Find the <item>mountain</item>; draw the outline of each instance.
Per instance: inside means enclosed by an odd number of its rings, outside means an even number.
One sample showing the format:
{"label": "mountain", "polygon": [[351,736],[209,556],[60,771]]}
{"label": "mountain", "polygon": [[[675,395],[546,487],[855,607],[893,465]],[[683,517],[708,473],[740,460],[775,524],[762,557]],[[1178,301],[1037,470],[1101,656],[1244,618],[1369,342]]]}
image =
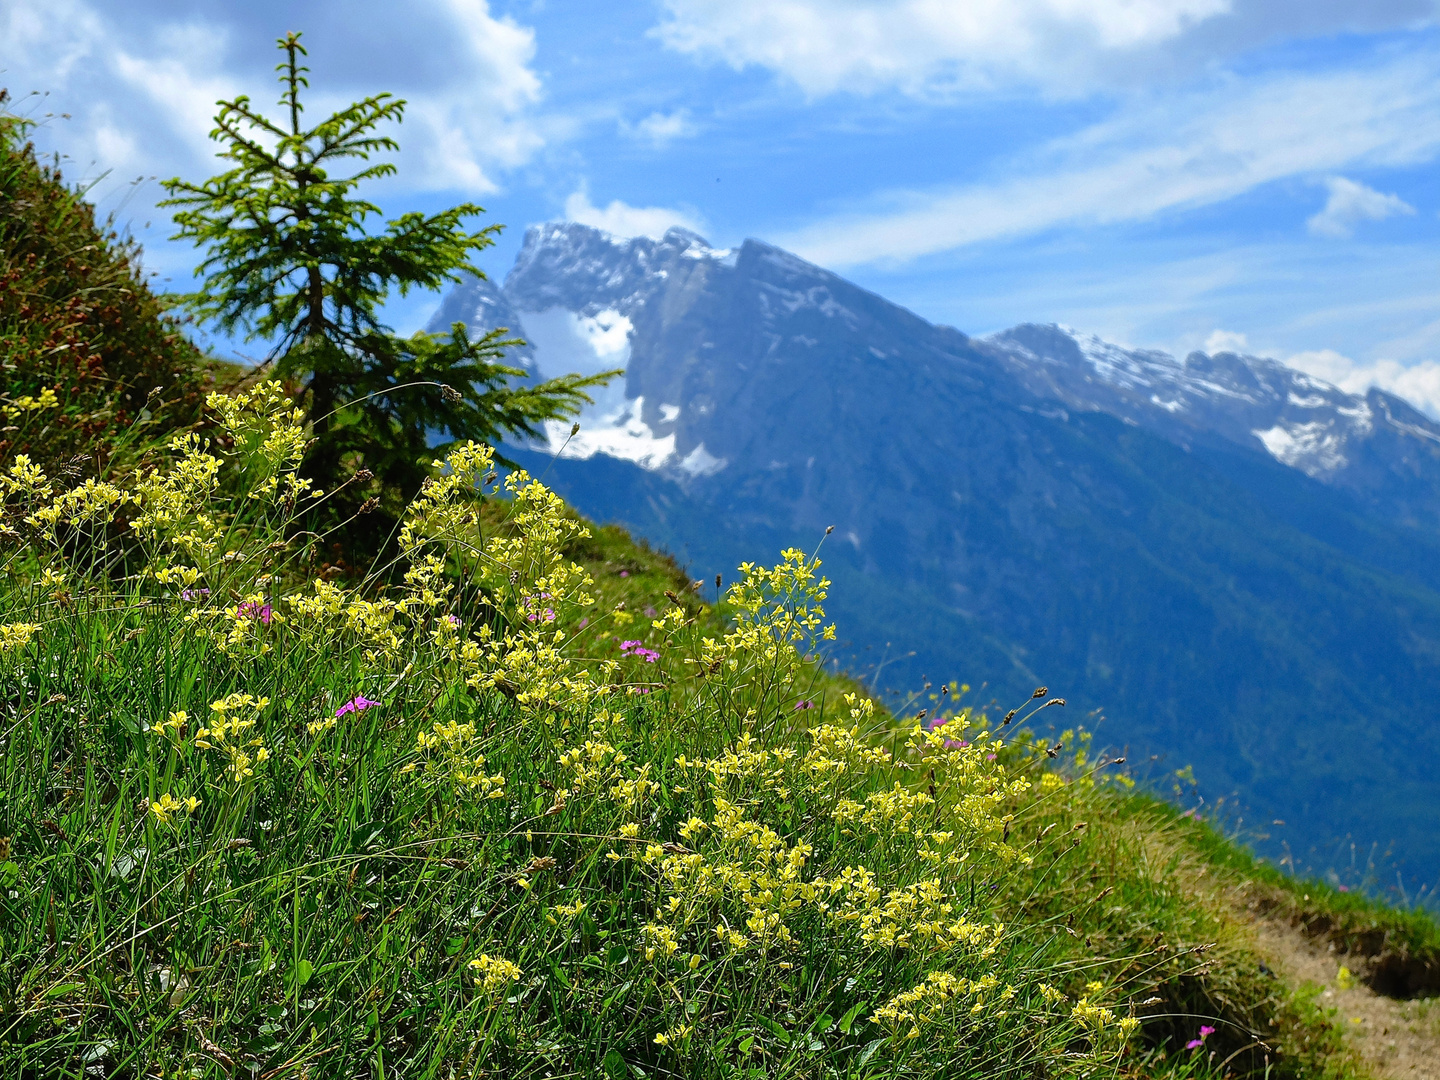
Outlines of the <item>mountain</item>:
{"label": "mountain", "polygon": [[812,549],[832,524],[822,555],[835,585],[829,607],[846,642],[836,659],[884,689],[920,689],[925,678],[983,683],[980,703],[1017,704],[1041,683],[1068,699],[1066,723],[1100,724],[1099,738],[1164,775],[1190,763],[1206,798],[1228,797],[1265,851],[1327,866],[1349,836],[1364,854],[1376,844],[1413,876],[1440,878],[1440,782],[1429,767],[1440,748],[1433,704],[1440,692],[1440,426],[1387,393],[1354,396],[1267,359],[1126,350],[1056,326],[1022,326],[981,340],[937,325],[775,247],[755,241],[721,251],[688,231],[623,241],[577,224],[535,227],[503,285],[471,280],[448,296],[434,324],[508,325],[532,343],[525,359],[540,375],[623,367],[627,373],[588,414],[558,460],[538,449],[514,451],[589,516],[618,521],[678,554],[703,579],[792,545]]}

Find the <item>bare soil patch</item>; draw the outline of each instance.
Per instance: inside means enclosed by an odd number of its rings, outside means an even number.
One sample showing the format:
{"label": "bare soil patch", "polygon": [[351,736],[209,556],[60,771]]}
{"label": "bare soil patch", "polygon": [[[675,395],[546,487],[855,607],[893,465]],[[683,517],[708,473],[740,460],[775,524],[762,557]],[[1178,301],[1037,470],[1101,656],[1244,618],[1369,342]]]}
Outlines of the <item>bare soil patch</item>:
{"label": "bare soil patch", "polygon": [[[1401,1000],[1379,994],[1361,979],[1369,970],[1369,958],[1340,951],[1332,940],[1308,936],[1303,930],[1280,919],[1257,916],[1251,912],[1257,950],[1269,965],[1295,987],[1307,981],[1323,987],[1318,1002],[1323,1008],[1335,1010],[1335,1021],[1345,1030],[1352,1045],[1375,1076],[1389,1080],[1440,1080],[1440,998]],[[1347,977],[1341,974],[1342,966],[1351,974]]]}

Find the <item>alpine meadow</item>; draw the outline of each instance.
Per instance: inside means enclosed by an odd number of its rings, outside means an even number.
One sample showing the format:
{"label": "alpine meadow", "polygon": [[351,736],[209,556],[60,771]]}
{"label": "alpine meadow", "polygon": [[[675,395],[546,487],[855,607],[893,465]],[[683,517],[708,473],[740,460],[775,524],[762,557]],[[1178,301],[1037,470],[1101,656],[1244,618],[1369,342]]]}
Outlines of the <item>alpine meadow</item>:
{"label": "alpine meadow", "polygon": [[[636,367],[597,361],[582,372],[549,370],[514,325],[481,324],[473,298],[505,300],[475,260],[499,235],[476,204],[384,217],[406,101],[382,92],[311,123],[305,45],[296,33],[279,40],[279,120],[239,94],[217,102],[212,138],[224,172],[163,184],[179,242],[198,249],[195,293],[162,293],[141,269],[139,245],[37,150],[31,120],[0,110],[0,1078],[248,1080],[687,1077],[726,1080],[1435,1077],[1440,1027],[1440,927],[1425,907],[1298,872],[1177,796],[1188,761],[1130,762],[1032,653],[1004,671],[987,671],[1009,629],[974,635],[973,670],[904,669],[914,684],[890,695],[839,646],[855,633],[825,609],[925,632],[947,615],[932,591],[869,571],[834,521],[756,552],[744,508],[774,494],[726,474],[720,439],[668,447],[669,472],[616,478],[572,453]],[[623,248],[656,281],[694,297],[746,259],[796,274],[794,258],[756,243],[732,258],[685,234]],[[598,516],[654,524],[671,497],[737,566],[699,570]],[[430,333],[399,334],[385,320],[391,298],[455,287]],[[1124,447],[1151,438],[1142,422],[1100,418],[1065,446],[1114,437],[1113,473],[1135,476]],[[253,365],[206,354],[200,326],[264,349]],[[646,301],[678,343],[685,311],[658,290],[626,309],[640,327]],[[623,274],[553,246],[543,253],[618,289]],[[668,399],[653,368],[650,398],[615,423],[632,434]],[[1043,372],[1034,327],[1006,355]],[[1180,452],[1158,438],[1142,448],[1181,475]],[[700,495],[724,486],[728,502],[706,519]],[[607,253],[620,242],[554,225]]]}

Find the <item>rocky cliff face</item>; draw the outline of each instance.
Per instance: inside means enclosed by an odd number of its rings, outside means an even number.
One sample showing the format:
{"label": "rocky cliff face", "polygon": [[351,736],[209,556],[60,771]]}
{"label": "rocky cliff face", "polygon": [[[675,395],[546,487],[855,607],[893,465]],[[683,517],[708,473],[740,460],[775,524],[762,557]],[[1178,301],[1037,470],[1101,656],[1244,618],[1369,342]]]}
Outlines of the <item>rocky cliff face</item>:
{"label": "rocky cliff face", "polygon": [[1056,326],[1021,326],[984,340],[932,323],[763,242],[721,251],[678,229],[659,239],[620,240],[575,224],[534,228],[504,285],[475,281],[451,294],[436,321],[505,322],[532,342],[529,359],[540,374],[623,368],[626,376],[599,400],[547,478],[587,514],[621,522],[679,553],[704,578],[791,545],[812,548],[833,524],[825,552],[844,647],[836,659],[898,691],[930,678],[962,677],[1006,705],[1043,682],[1068,697],[1071,724],[1108,716],[1099,737],[1164,770],[1192,764],[1210,796],[1236,796],[1251,820],[1283,818],[1297,854],[1346,836],[1403,844],[1413,870],[1440,877],[1440,786],[1423,763],[1440,750],[1440,732],[1426,703],[1440,696],[1440,547],[1428,528],[1440,518],[1440,426],[1379,391],[1359,398],[1269,360],[1226,354],[1185,358],[1116,347]]}

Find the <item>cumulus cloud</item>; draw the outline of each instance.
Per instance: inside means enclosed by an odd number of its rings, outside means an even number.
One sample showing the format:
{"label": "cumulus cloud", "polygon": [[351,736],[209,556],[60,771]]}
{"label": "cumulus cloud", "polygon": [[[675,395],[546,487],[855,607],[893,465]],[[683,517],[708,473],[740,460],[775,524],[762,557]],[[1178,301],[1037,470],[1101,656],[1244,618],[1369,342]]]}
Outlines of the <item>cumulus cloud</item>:
{"label": "cumulus cloud", "polygon": [[1440,54],[1418,53],[1377,64],[1302,74],[1287,73],[1244,80],[1220,78],[1198,91],[1159,97],[1005,165],[1001,177],[949,189],[880,193],[865,208],[824,219],[784,237],[780,241],[813,261],[832,266],[904,260],[985,241],[1032,234],[1055,227],[1101,225],[1145,220],[1165,212],[1217,203],[1274,180],[1355,166],[1389,166],[1427,160],[1440,150]]}
{"label": "cumulus cloud", "polygon": [[1247,334],[1217,329],[1209,335],[1203,346],[1203,351],[1210,354],[1225,352],[1244,354],[1248,348]]}
{"label": "cumulus cloud", "polygon": [[1307,226],[1312,234],[1333,238],[1350,238],[1357,224],[1368,221],[1381,221],[1396,215],[1414,215],[1415,209],[1396,195],[1383,193],[1358,182],[1339,176],[1329,178],[1325,183],[1329,190],[1329,196],[1324,208],[1307,220]]}
{"label": "cumulus cloud", "polygon": [[663,0],[664,15],[653,33],[674,50],[740,68],[754,65],[775,71],[813,97],[838,91],[861,93],[892,90],[919,96],[950,95],[957,91],[1016,83],[1039,87],[1051,94],[1085,93],[1097,87],[1171,81],[1273,41],[1413,28],[1436,21],[1434,0],[969,0],[963,3],[934,0]]}
{"label": "cumulus cloud", "polygon": [[[263,111],[274,111],[272,31],[261,28],[263,12],[234,8],[226,21],[192,17],[173,19],[162,5],[129,7],[122,18],[105,5],[84,0],[6,0],[0,4],[0,42],[4,42],[3,81],[15,92],[47,90],[50,104],[74,118],[48,127],[42,139],[87,168],[137,167],[159,175],[194,175],[210,168],[214,147],[208,140],[217,100],[247,93]],[[535,33],[508,16],[492,15],[487,0],[444,0],[419,10],[372,4],[360,19],[343,21],[320,17],[323,0],[298,0],[286,19],[318,27],[306,35],[312,71],[307,120],[386,88],[408,100],[405,126],[400,130],[402,183],[413,189],[458,189],[473,195],[497,190],[497,174],[530,161],[546,140],[536,112],[544,91],[534,67]]]}
{"label": "cumulus cloud", "polygon": [[574,193],[566,200],[565,215],[568,220],[592,226],[620,237],[648,236],[659,240],[669,228],[678,226],[699,234],[704,228],[696,215],[688,211],[662,207],[635,207],[615,199],[602,209],[592,205],[586,192],[582,190]]}
{"label": "cumulus cloud", "polygon": [[698,133],[698,127],[692,120],[688,109],[681,108],[669,113],[654,112],[634,125],[622,124],[622,130],[651,142],[657,146],[661,146],[675,139],[692,137]]}
{"label": "cumulus cloud", "polygon": [[1350,393],[1363,394],[1374,386],[1402,398],[1433,417],[1440,418],[1440,363],[1426,360],[1405,365],[1391,358],[1366,362],[1356,361],[1333,350],[1316,350],[1294,354],[1285,363],[1332,383]]}

